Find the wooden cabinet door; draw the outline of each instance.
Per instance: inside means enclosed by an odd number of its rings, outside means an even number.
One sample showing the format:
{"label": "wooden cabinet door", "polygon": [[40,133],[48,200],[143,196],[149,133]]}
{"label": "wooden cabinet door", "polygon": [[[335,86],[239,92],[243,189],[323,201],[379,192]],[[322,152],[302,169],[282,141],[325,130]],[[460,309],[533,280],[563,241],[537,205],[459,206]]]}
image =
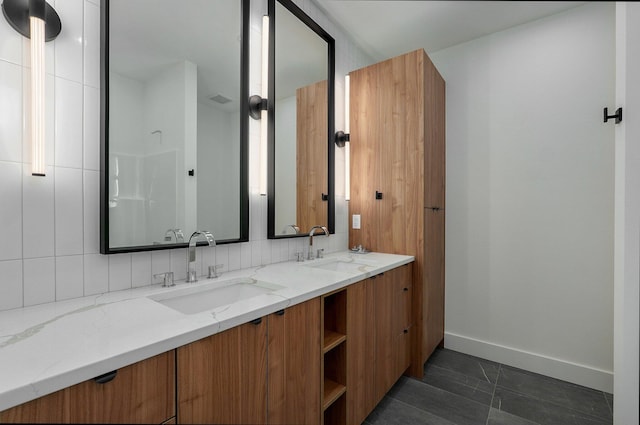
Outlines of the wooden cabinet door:
{"label": "wooden cabinet door", "polygon": [[260,319],[259,323],[250,323],[236,327],[177,349],[178,391],[178,423],[233,424],[266,424],[266,361],[267,321]]}
{"label": "wooden cabinet door", "polygon": [[410,365],[410,356],[412,324],[411,307],[412,285],[412,264],[407,264],[391,271],[389,275],[390,282],[393,287],[393,313],[395,340],[394,346],[396,347],[394,354],[393,376],[397,378],[401,376],[407,369]]}
{"label": "wooden cabinet door", "polygon": [[99,384],[94,380],[89,380],[33,401],[21,405],[0,413],[0,422],[5,423],[13,422],[18,423],[132,423],[161,423],[175,415],[175,351],[170,351],[123,368],[119,369],[111,381]]}
{"label": "wooden cabinet door", "polygon": [[374,385],[375,399],[376,405],[396,381],[394,364],[395,366],[396,337],[397,333],[395,328],[398,320],[394,320],[394,289],[390,278],[391,271],[386,273],[375,276],[373,280],[374,292],[374,302],[375,352],[374,376],[375,380]]}
{"label": "wooden cabinet door", "polygon": [[348,337],[347,346],[347,424],[361,424],[375,407],[377,403],[374,392],[375,343],[374,310],[374,296],[373,279],[368,279],[349,286],[347,290],[347,333]]}
{"label": "wooden cabinet door", "polygon": [[425,264],[424,268],[425,280],[423,299],[424,323],[423,353],[428,357],[440,343],[444,337],[444,284],[445,226],[445,211],[442,209],[434,210],[427,207],[424,211],[425,231]]}
{"label": "wooden cabinet door", "polygon": [[268,410],[267,419],[269,424],[319,424],[321,416],[320,401],[321,350],[320,333],[320,297],[286,309],[281,312],[268,315]]}
{"label": "wooden cabinet door", "polygon": [[[377,88],[378,82],[377,70],[373,67],[367,67],[350,73],[350,89],[353,94],[350,98],[350,171],[351,185],[349,207],[349,246],[360,245],[372,250],[379,250],[379,205],[375,199],[375,192],[380,190],[380,154],[379,150],[380,136],[380,124],[375,106],[380,102]],[[353,229],[352,217],[355,213],[361,216],[361,229]]]}
{"label": "wooden cabinet door", "polygon": [[66,390],[62,390],[0,412],[0,423],[61,423],[66,422],[65,410],[68,405],[65,405],[65,400]]}

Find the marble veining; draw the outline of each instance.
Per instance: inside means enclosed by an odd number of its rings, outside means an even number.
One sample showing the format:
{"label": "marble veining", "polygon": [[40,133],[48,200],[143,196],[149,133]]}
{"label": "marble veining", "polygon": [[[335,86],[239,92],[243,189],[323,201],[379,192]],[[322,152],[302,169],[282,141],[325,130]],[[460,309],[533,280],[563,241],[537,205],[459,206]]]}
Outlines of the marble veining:
{"label": "marble veining", "polygon": [[[376,253],[360,254],[356,260],[349,252],[328,254],[325,258],[301,263],[287,262],[228,272],[218,279],[203,279],[191,285],[179,280],[174,288],[163,288],[159,284],[148,287],[136,288],[0,312],[0,411],[178,347],[338,289],[371,276],[414,261],[411,256]],[[203,285],[214,287],[228,285],[233,279],[268,285],[279,289],[226,305],[191,314],[184,314],[150,298],[168,296],[173,292]],[[363,265],[339,270],[330,270],[314,267],[334,261],[351,262]]]}

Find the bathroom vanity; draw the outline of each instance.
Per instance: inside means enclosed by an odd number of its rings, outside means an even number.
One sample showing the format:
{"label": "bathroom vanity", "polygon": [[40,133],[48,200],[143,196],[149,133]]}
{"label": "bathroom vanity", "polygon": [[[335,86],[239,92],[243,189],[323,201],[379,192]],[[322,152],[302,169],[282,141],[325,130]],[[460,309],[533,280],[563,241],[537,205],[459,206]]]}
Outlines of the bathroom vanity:
{"label": "bathroom vanity", "polygon": [[[179,282],[174,288],[152,286],[15,310],[0,312],[0,354],[4,360],[0,366],[0,422],[149,423],[301,423],[318,424],[361,423],[409,365],[409,344],[412,328],[410,307],[413,257],[378,253],[356,254],[345,252],[327,255],[324,259],[301,262],[289,262],[231,272],[218,279],[202,280],[194,284]],[[183,313],[180,299],[205,298],[213,294],[225,304]]]}

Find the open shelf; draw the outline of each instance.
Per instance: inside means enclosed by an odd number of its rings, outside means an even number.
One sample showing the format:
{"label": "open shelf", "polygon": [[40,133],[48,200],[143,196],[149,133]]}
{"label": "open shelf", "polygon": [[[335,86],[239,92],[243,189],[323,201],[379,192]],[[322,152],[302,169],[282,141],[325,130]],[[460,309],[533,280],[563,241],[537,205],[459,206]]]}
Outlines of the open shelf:
{"label": "open shelf", "polygon": [[346,386],[338,383],[325,377],[324,382],[323,410],[327,410],[336,400],[346,392]]}
{"label": "open shelf", "polygon": [[325,329],[324,334],[323,353],[326,353],[334,348],[346,340],[346,335],[344,334]]}

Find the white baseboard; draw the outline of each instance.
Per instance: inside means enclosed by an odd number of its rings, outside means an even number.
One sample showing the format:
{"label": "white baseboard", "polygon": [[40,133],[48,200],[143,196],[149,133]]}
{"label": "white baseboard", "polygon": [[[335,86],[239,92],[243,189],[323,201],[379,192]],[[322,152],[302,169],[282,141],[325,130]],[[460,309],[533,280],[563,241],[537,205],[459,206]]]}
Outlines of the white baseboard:
{"label": "white baseboard", "polygon": [[548,376],[609,393],[613,393],[613,372],[599,369],[592,367],[521,350],[448,332],[445,332],[444,344],[446,348],[500,363]]}

